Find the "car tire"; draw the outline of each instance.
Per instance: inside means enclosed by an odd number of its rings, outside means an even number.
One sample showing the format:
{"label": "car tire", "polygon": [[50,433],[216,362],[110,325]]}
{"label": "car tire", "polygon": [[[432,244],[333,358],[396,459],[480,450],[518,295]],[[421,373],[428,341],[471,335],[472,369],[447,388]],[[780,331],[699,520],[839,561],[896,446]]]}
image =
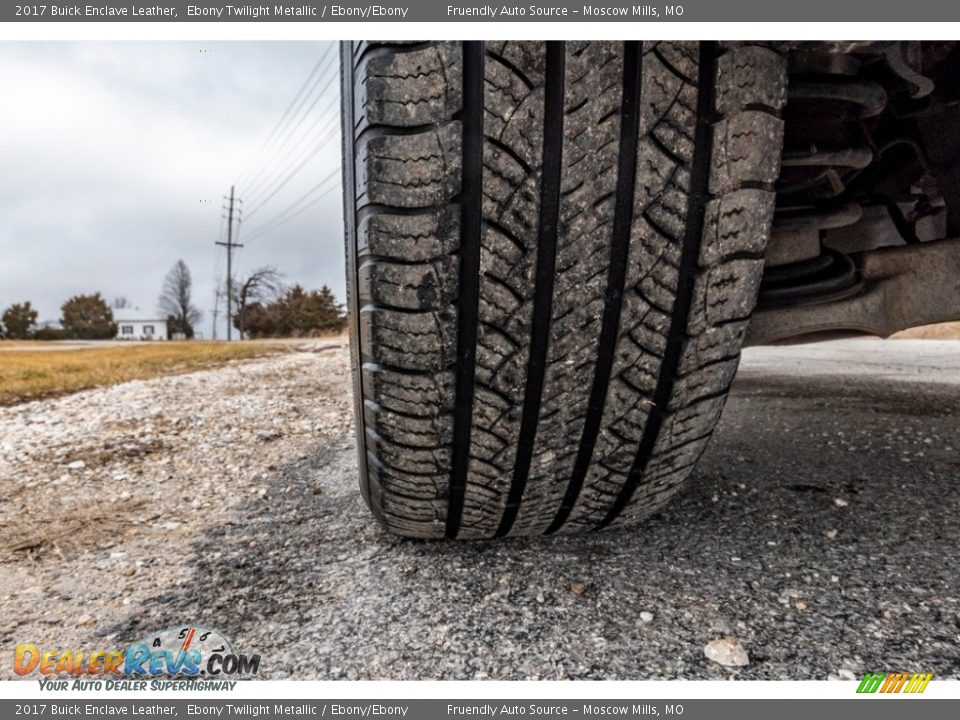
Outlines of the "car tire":
{"label": "car tire", "polygon": [[635,522],[661,507],[689,475],[719,420],[757,294],[773,210],[782,139],[780,112],[786,97],[785,58],[763,45],[680,42],[499,42],[344,43],[342,49],[345,215],[361,488],[374,515],[392,532],[415,538],[474,538],[578,532]]}

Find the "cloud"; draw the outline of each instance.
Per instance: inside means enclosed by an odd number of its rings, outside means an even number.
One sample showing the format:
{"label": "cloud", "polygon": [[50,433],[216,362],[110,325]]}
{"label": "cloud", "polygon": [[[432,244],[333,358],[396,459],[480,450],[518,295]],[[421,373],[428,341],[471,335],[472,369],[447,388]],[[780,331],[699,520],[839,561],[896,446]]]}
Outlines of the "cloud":
{"label": "cloud", "polygon": [[[196,303],[207,315],[203,329],[209,334],[209,315],[215,282],[224,272],[215,244],[221,229],[221,199],[257,152],[321,57],[328,57],[322,80],[304,105],[304,122],[278,153],[263,155],[244,176],[254,179],[258,166],[267,169],[249,201],[257,205],[318,140],[308,129],[333,128],[318,154],[249,220],[250,231],[266,224],[292,202],[341,165],[335,51],[326,43],[261,42],[175,43],[30,43],[0,43],[0,84],[5,110],[0,116],[0,294],[0,307],[30,298],[44,319],[58,317],[61,303],[75,293],[99,291],[109,298],[122,294],[144,309],[154,309],[164,274],[179,257],[193,270]],[[239,254],[237,275],[263,264],[276,265],[292,281],[312,288],[326,283],[343,299],[342,214],[339,187],[335,187],[321,202],[270,233],[251,241]]]}

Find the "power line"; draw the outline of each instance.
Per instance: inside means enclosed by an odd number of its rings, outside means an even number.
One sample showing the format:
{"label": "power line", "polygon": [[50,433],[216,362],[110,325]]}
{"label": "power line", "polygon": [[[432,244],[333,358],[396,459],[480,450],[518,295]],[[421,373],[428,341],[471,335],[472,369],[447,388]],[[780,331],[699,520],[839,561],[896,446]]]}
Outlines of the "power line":
{"label": "power line", "polygon": [[[320,101],[324,96],[330,86],[337,77],[336,69],[331,63],[330,67],[335,72],[331,72],[324,85],[317,93],[312,102],[300,116],[295,123],[286,133],[280,141],[275,144],[271,152],[271,157],[275,158],[280,151],[285,147],[291,138],[295,137],[304,122]],[[250,180],[248,187],[251,191],[259,182],[266,169],[265,167],[256,177]],[[318,78],[317,84],[327,74],[324,70],[324,75]],[[340,99],[335,96],[334,100]]]}
{"label": "power line", "polygon": [[235,184],[239,184],[242,179],[250,170],[274,137],[280,130],[291,111],[298,101],[306,88],[317,71],[323,63],[326,56],[326,53],[315,65],[295,96],[282,115],[280,119],[265,139],[260,147],[247,164],[238,177]]}
{"label": "power line", "polygon": [[316,204],[334,190],[340,186],[335,183],[309,203],[305,205],[295,212],[274,225],[273,227],[261,229],[257,234],[250,237],[246,240],[249,242],[273,231],[284,224]]}
{"label": "power line", "polygon": [[[289,167],[289,163],[297,157],[297,151],[303,146],[304,142],[316,137],[319,133],[327,131],[332,123],[336,123],[339,119],[339,112],[334,111],[339,99],[334,96],[316,119],[288,149],[281,157],[280,153],[285,144],[278,145],[274,152],[275,163],[273,168],[261,175],[259,182],[249,185],[245,191],[245,196],[255,198],[263,195],[276,180]],[[319,125],[321,129],[317,131]]]}
{"label": "power line", "polygon": [[[291,130],[286,127],[280,129],[280,123],[277,127],[277,131],[274,135],[272,152],[266,162],[249,180],[245,186],[252,189],[258,182],[270,163],[270,159],[284,146],[291,135],[295,133],[297,129],[315,105],[332,80],[335,75],[330,77],[327,83],[304,114],[297,122],[296,126]],[[307,94],[302,97],[293,113],[287,119],[287,125],[292,122],[299,115],[302,108],[320,82],[326,75],[328,71],[333,65],[331,58],[314,82]],[[332,44],[318,62],[318,66],[326,60],[332,49]],[[271,143],[265,143],[259,155],[268,149]],[[277,138],[285,134],[283,141],[277,146]],[[293,102],[297,103],[296,97]],[[289,114],[289,109],[285,116]]]}
{"label": "power line", "polygon": [[311,195],[335,178],[339,176],[341,169],[336,167],[316,185],[311,188],[281,211],[251,231],[251,240],[261,235],[263,231],[292,210]]}
{"label": "power line", "polygon": [[333,97],[330,102],[318,116],[311,126],[309,126],[296,143],[290,147],[286,153],[277,161],[275,169],[263,176],[260,182],[247,188],[245,195],[248,199],[252,197],[256,198],[265,192],[264,187],[268,188],[289,166],[285,163],[296,156],[296,152],[300,149],[304,142],[324,132],[329,131],[331,125],[336,123],[339,119],[339,112],[332,111],[340,98]]}
{"label": "power line", "polygon": [[[334,133],[330,133],[320,141],[314,147],[292,171],[263,199],[252,209],[248,212],[247,217],[251,217],[258,211],[298,173],[303,169],[309,161],[323,150],[327,145]],[[336,126],[332,130],[336,131]]]}

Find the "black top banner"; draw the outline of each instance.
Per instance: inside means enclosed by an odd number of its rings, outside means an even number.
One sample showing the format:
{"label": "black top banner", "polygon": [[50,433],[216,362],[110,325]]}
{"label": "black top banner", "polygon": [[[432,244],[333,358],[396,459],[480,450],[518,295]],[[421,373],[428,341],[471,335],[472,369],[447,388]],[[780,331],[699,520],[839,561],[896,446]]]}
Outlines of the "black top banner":
{"label": "black top banner", "polygon": [[9,22],[409,22],[622,22],[646,23],[669,22],[948,22],[960,20],[960,3],[947,3],[942,0],[913,0],[909,2],[894,0],[804,0],[800,2],[773,2],[769,0],[685,0],[679,3],[649,2],[551,0],[531,3],[461,2],[448,3],[441,0],[411,0],[399,3],[386,0],[382,2],[346,1],[341,4],[325,2],[274,2],[258,4],[233,4],[203,0],[152,3],[121,0],[96,0],[90,3],[78,2],[2,3],[0,21]]}

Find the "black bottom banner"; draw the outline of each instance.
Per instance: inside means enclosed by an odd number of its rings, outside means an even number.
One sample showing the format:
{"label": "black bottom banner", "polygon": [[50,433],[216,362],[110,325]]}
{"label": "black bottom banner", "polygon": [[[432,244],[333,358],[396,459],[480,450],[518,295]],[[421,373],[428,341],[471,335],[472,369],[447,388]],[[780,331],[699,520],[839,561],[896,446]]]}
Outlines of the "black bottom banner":
{"label": "black bottom banner", "polygon": [[569,718],[637,720],[641,718],[672,718],[722,720],[729,718],[739,720],[759,719],[798,720],[819,717],[868,718],[872,720],[898,720],[908,713],[911,720],[960,717],[960,700],[871,696],[847,699],[799,700],[775,699],[605,700],[459,700],[437,699],[398,700],[296,700],[274,701],[161,699],[92,699],[28,701],[0,700],[0,718],[27,717],[42,718],[65,717],[97,718],[114,717],[141,717],[251,719],[329,718],[333,720],[352,718],[401,718],[405,720],[456,720],[461,718],[492,719],[536,718],[540,720],[565,720]]}

